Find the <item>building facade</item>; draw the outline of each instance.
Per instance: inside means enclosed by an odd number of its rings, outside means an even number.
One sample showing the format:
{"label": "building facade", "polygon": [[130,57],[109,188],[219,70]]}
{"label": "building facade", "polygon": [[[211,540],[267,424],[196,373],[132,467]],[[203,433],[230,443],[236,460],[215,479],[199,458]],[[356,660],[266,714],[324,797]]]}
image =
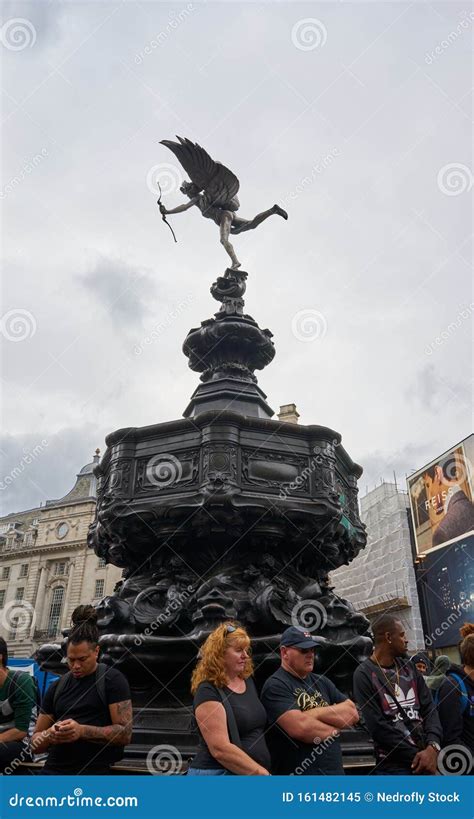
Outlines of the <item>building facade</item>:
{"label": "building facade", "polygon": [[409,523],[409,501],[407,492],[402,491],[393,483],[384,482],[361,499],[361,518],[367,528],[368,539],[366,547],[350,565],[342,567],[331,573],[331,579],[338,594],[350,601],[359,612],[363,613],[372,621],[383,612],[389,611],[397,616],[403,623],[409,639],[409,653],[425,649],[425,641],[415,575],[413,538]]}
{"label": "building facade", "polygon": [[10,514],[0,519],[0,635],[8,642],[10,656],[29,658],[40,644],[57,640],[62,630],[69,626],[72,612],[77,605],[98,602],[103,596],[111,594],[121,575],[121,569],[106,564],[89,549],[86,542],[89,525],[94,519],[96,503],[96,480],[92,470],[100,458],[97,451],[92,462],[84,466],[77,475],[73,488],[62,498],[48,501],[42,506],[23,512]]}

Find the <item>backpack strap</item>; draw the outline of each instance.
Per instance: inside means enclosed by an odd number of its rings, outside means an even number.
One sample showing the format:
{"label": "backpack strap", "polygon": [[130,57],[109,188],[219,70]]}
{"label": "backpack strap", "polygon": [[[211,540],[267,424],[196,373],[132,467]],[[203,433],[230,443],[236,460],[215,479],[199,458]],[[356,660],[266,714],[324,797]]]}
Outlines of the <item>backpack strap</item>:
{"label": "backpack strap", "polygon": [[107,674],[108,666],[103,663],[98,663],[96,671],[96,680],[97,692],[103,706],[108,710],[108,705],[107,701],[106,690]]}
{"label": "backpack strap", "polygon": [[227,725],[230,741],[239,748],[242,748],[240,736],[232,707],[227,696],[222,689],[215,686],[221,700],[226,713]]}
{"label": "backpack strap", "polygon": [[60,678],[56,685],[53,697],[53,718],[56,719],[56,712],[59,695],[62,692],[67,688],[71,681],[72,677],[72,673],[69,671]]}
{"label": "backpack strap", "polygon": [[23,672],[16,670],[17,671],[12,671],[12,675],[9,679],[9,685],[6,698],[9,699],[11,694],[12,690],[17,688],[18,681],[20,677]]}
{"label": "backpack strap", "polygon": [[462,706],[462,714],[466,710],[469,704],[469,698],[465,682],[462,677],[458,674],[449,670],[446,676],[454,679],[458,685],[460,690]]}
{"label": "backpack strap", "polygon": [[[108,706],[106,692],[106,674],[108,666],[103,663],[98,663],[96,670],[96,683],[97,693],[102,704],[108,710]],[[53,715],[56,719],[56,708],[59,695],[64,692],[71,682],[72,676],[71,672],[68,672],[61,677],[56,686],[53,697]]]}

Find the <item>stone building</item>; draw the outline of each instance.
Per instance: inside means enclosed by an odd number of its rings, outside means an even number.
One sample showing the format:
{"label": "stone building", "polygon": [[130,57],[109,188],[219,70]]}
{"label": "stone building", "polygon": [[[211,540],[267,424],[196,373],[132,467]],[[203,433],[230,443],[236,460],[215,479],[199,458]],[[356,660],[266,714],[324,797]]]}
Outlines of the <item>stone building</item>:
{"label": "stone building", "polygon": [[410,513],[408,494],[398,488],[396,484],[384,482],[360,500],[361,518],[367,528],[368,539],[367,546],[349,566],[344,566],[331,573],[331,579],[338,594],[351,602],[358,611],[363,613],[371,620],[384,611],[392,612],[404,623],[408,636],[410,653],[424,649],[425,645],[414,566],[414,556],[409,518]]}
{"label": "stone building", "polygon": [[84,466],[77,475],[73,488],[62,498],[48,501],[39,507],[0,518],[0,635],[7,640],[11,656],[29,657],[41,643],[54,641],[69,624],[72,611],[79,604],[96,602],[112,592],[121,575],[120,569],[99,559],[86,544],[88,528],[94,517],[96,504],[96,480],[92,470],[100,458],[97,450],[92,462]]}

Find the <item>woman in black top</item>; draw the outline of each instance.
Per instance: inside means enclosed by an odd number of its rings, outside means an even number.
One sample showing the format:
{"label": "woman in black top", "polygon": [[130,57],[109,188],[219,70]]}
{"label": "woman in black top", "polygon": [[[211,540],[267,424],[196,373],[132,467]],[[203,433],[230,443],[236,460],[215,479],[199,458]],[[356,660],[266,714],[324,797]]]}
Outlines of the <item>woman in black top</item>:
{"label": "woman in black top", "polygon": [[[245,775],[269,775],[270,758],[264,735],[266,724],[266,712],[258,697],[252,677],[253,667],[250,657],[250,639],[245,629],[232,623],[223,623],[210,634],[202,647],[199,661],[192,675],[191,691],[194,695],[194,711],[199,731],[199,747],[188,773],[194,775],[240,774]],[[230,705],[235,722],[229,727],[226,710]]]}

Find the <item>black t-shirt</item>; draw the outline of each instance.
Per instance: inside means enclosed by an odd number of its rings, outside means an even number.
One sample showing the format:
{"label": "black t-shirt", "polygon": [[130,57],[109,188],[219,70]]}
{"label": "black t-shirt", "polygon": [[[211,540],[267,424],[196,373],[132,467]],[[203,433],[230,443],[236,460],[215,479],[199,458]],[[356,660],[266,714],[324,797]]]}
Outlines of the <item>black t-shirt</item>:
{"label": "black t-shirt", "polygon": [[[59,693],[56,703],[54,703],[55,690],[60,681],[53,683],[46,692],[41,709],[43,713],[51,715],[55,721],[72,719],[80,724],[101,727],[112,724],[108,705],[132,699],[127,679],[121,672],[112,668],[107,668],[105,675],[105,704],[101,699],[97,690],[96,681],[97,671],[80,679],[74,679],[71,674]],[[67,773],[91,772],[95,769],[103,769],[123,756],[123,747],[109,744],[101,744],[84,740],[50,746],[46,766]]]}
{"label": "black t-shirt", "polygon": [[[255,687],[252,682],[247,681],[245,693],[238,694],[227,687],[223,688],[224,695],[232,708],[240,738],[242,749],[257,763],[269,770],[270,765],[270,755],[265,741],[266,713],[264,708],[258,697]],[[223,767],[211,754],[200,732],[199,733],[199,744],[197,753],[192,763],[192,768],[209,769],[223,769]],[[193,707],[195,711],[200,704],[211,701],[223,703],[218,691],[213,684],[204,681],[199,686],[194,696]]]}
{"label": "black t-shirt", "polygon": [[305,711],[320,707],[325,707],[343,702],[347,699],[328,678],[311,672],[304,680],[280,668],[264,684],[261,696],[262,702],[265,707],[270,725],[268,737],[272,760],[272,773],[279,775],[293,774],[300,775],[343,775],[342,756],[339,738],[332,737],[318,744],[305,743],[292,738],[277,724],[278,718],[288,711],[293,710]]}

